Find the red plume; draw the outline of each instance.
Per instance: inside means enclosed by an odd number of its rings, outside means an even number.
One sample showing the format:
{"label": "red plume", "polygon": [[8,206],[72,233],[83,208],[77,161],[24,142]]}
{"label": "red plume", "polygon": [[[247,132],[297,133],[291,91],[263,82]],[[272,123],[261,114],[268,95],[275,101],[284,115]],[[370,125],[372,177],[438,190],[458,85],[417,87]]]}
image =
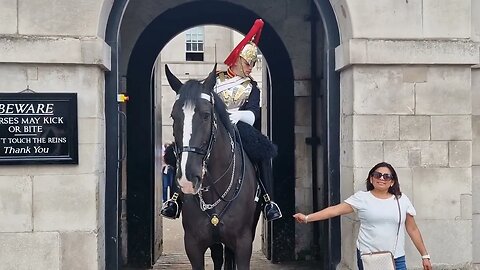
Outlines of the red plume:
{"label": "red plume", "polygon": [[254,24],[250,30],[241,42],[237,45],[226,59],[224,62],[227,66],[232,66],[236,61],[245,45],[253,39],[253,41],[257,46],[260,39],[261,33],[264,23],[262,19],[257,19]]}

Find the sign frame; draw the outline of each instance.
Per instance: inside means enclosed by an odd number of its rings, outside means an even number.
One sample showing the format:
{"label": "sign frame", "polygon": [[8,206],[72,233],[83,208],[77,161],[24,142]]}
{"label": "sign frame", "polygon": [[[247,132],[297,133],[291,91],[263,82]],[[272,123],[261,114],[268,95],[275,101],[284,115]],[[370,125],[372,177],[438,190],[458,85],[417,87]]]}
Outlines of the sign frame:
{"label": "sign frame", "polygon": [[[47,103],[52,105],[52,117],[62,117],[56,120],[61,119],[61,124],[65,123],[66,127],[60,130],[65,132],[65,137],[61,137],[67,141],[62,147],[67,150],[59,154],[43,155],[36,155],[30,154],[10,156],[3,152],[8,150],[0,148],[0,165],[17,165],[40,164],[78,164],[78,116],[77,93],[30,93],[21,92],[19,93],[0,93],[0,104],[9,104],[13,102],[37,104]],[[62,107],[64,111],[55,114],[54,105]],[[9,124],[0,123],[0,132],[6,133],[4,129]],[[37,125],[37,129],[43,130],[42,127],[49,127],[54,125],[48,125],[44,123],[44,126]],[[0,138],[0,147],[4,147],[5,139]],[[0,112],[0,117],[6,117],[10,114]],[[22,120],[24,116],[17,114],[18,118]],[[38,133],[36,137],[43,135],[43,133]],[[51,143],[51,145],[60,145],[57,143]],[[7,139],[14,137],[3,137]],[[43,121],[46,122],[45,117]],[[46,137],[42,136],[44,140]],[[24,146],[29,148],[31,150],[29,146]]]}

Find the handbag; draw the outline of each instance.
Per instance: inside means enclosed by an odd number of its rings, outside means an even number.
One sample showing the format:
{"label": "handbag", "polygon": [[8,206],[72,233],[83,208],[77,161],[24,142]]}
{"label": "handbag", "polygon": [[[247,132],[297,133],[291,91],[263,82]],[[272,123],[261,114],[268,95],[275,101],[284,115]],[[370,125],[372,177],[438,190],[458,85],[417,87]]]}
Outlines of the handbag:
{"label": "handbag", "polygon": [[[395,266],[394,255],[389,251],[380,251],[376,252],[365,253],[361,255],[361,258],[363,265],[364,270],[395,270]],[[401,222],[401,213],[398,198],[396,198],[399,212],[399,219],[395,244],[394,249],[394,253],[395,251],[398,240],[399,231]]]}
{"label": "handbag", "polygon": [[395,264],[393,254],[389,251],[379,251],[381,252],[376,252],[366,253],[362,255],[361,256],[362,261],[364,270],[395,270]]}

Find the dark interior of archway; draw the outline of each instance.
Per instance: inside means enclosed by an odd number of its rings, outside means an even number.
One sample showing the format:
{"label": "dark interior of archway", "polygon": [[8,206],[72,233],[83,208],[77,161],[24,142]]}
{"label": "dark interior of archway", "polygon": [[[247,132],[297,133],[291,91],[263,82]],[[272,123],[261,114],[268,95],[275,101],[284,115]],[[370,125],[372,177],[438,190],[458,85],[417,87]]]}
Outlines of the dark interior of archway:
{"label": "dark interior of archway", "polygon": [[[249,10],[233,4],[217,1],[199,1],[178,6],[159,15],[143,32],[133,48],[127,72],[127,86],[130,99],[127,109],[129,121],[127,126],[128,140],[127,186],[128,192],[128,265],[148,266],[152,263],[153,219],[153,214],[154,147],[154,133],[153,94],[151,90],[151,72],[155,61],[162,48],[177,34],[193,26],[207,24],[214,24],[226,26],[244,33],[248,32],[254,20],[260,16]],[[274,161],[274,170],[275,184],[274,188],[275,200],[281,207],[285,218],[274,222],[272,230],[272,261],[294,260],[295,233],[293,219],[289,218],[294,212],[294,111],[293,70],[288,53],[280,38],[266,20],[260,43],[260,49],[268,62],[272,84],[270,113],[271,117],[271,138],[279,147],[279,155]]]}

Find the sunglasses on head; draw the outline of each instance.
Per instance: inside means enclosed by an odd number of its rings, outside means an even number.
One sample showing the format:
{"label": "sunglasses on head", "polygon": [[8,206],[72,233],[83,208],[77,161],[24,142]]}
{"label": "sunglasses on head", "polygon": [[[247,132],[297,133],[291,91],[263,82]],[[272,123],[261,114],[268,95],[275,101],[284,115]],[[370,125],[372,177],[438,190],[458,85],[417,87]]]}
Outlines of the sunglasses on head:
{"label": "sunglasses on head", "polygon": [[371,174],[372,177],[379,180],[383,177],[383,180],[388,181],[393,180],[393,175],[391,174],[386,174],[388,173],[383,174],[379,172],[376,171]]}

